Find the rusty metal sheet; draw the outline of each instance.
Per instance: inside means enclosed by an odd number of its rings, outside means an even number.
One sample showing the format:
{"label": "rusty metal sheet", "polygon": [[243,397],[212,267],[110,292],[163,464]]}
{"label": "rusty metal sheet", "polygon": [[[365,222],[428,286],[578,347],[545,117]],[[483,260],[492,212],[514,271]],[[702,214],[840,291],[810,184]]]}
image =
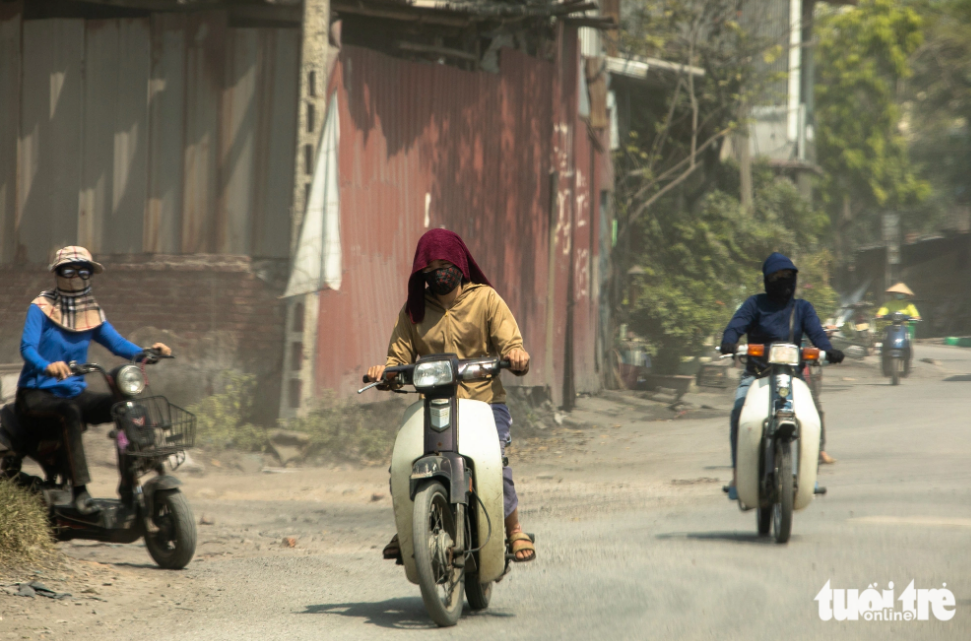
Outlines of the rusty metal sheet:
{"label": "rusty metal sheet", "polygon": [[596,243],[599,226],[596,222],[598,199],[598,186],[597,155],[585,122],[578,118],[574,125],[576,166],[574,192],[576,224],[573,235],[574,250],[573,265],[573,351],[576,392],[588,392],[596,390],[599,386],[596,370],[596,344],[599,289],[593,277],[594,265],[598,251]]}
{"label": "rusty metal sheet", "polygon": [[341,125],[340,172],[344,277],[340,292],[321,291],[316,370],[316,388],[348,391],[366,366],[384,361],[388,337],[405,298],[405,288],[417,239],[430,227],[448,227],[462,235],[479,263],[516,316],[535,365],[523,384],[544,384],[544,337],[547,314],[565,315],[565,307],[548,311],[546,270],[549,233],[549,199],[554,65],[511,50],[501,51],[500,74],[472,73],[443,65],[425,65],[387,57],[372,51],[344,46],[336,77]]}
{"label": "rusty metal sheet", "polygon": [[183,253],[213,252],[215,248],[214,219],[218,204],[219,186],[218,176],[221,87],[225,76],[226,36],[226,15],[222,12],[198,12],[189,14],[186,29],[185,100],[182,239]]}
{"label": "rusty metal sheet", "polygon": [[80,206],[78,212],[78,241],[93,252],[130,255],[141,250],[147,183],[148,141],[148,92],[150,49],[150,30],[148,20],[88,20],[85,24],[85,62]]}
{"label": "rusty metal sheet", "polygon": [[148,19],[124,19],[118,21],[118,76],[114,124],[114,149],[112,191],[112,206],[103,232],[104,252],[129,254],[141,252],[147,189],[147,172],[149,135],[148,118],[148,89],[150,74],[151,46],[151,28]]}
{"label": "rusty metal sheet", "polygon": [[0,200],[0,262],[7,263],[14,259],[16,248],[15,226],[16,222],[17,168],[21,92],[20,87],[22,6],[18,3],[0,4],[0,115]]}
{"label": "rusty metal sheet", "polygon": [[143,239],[143,251],[151,253],[180,253],[182,244],[183,162],[185,95],[186,14],[154,14],[152,18],[151,55],[151,67],[149,85],[149,129],[148,188]]}
{"label": "rusty metal sheet", "polygon": [[148,138],[148,92],[151,33],[148,20],[88,20],[85,24],[85,61],[80,205],[78,211],[78,242],[94,252],[117,254],[131,254],[141,250],[147,188]]}
{"label": "rusty metal sheet", "polygon": [[290,250],[290,229],[296,137],[300,39],[298,29],[260,29],[257,128],[254,175],[252,255],[264,257],[288,257]]}
{"label": "rusty metal sheet", "polygon": [[113,206],[114,125],[118,83],[118,20],[113,20],[85,21],[85,61],[82,142],[81,185],[78,215],[78,242],[94,253],[102,252],[102,233]]}
{"label": "rusty metal sheet", "polygon": [[577,166],[575,139],[580,87],[578,67],[579,55],[576,31],[561,24],[559,30],[554,91],[554,119],[551,156],[557,179],[555,198],[554,254],[552,274],[553,284],[551,295],[553,308],[552,323],[547,327],[546,346],[553,354],[549,357],[553,370],[547,378],[555,402],[559,404],[576,392],[574,322],[575,310],[572,304],[574,252],[576,166]]}
{"label": "rusty metal sheet", "polygon": [[19,243],[24,245],[24,259],[33,262],[48,261],[55,247],[77,243],[78,196],[80,184],[82,75],[84,48],[84,21],[72,19],[27,20],[23,24],[22,99],[20,137],[17,232]]}
{"label": "rusty metal sheet", "polygon": [[219,141],[220,198],[216,222],[216,249],[217,253],[242,254],[249,252],[254,183],[254,149],[257,121],[256,102],[258,46],[258,35],[256,29],[229,29],[227,34],[224,90],[222,96]]}

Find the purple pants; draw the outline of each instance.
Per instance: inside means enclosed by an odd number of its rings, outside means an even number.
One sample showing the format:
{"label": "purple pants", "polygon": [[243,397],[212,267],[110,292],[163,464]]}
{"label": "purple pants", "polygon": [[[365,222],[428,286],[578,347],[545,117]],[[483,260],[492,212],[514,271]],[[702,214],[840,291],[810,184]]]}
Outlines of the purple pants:
{"label": "purple pants", "polygon": [[[492,404],[491,406],[494,416],[500,443],[502,456],[505,457],[505,446],[512,442],[510,430],[512,419],[508,407],[504,404]],[[518,508],[518,499],[510,466],[503,466],[503,475],[504,516],[507,517]]]}

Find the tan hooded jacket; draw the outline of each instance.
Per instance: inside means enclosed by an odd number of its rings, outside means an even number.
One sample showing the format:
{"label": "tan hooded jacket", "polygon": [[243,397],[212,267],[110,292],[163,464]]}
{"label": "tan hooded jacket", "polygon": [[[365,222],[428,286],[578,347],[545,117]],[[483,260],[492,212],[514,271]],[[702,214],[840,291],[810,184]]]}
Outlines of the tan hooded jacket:
{"label": "tan hooded jacket", "polygon": [[[390,367],[415,363],[419,357],[433,354],[454,353],[461,359],[495,356],[506,357],[512,349],[523,348],[523,339],[514,317],[506,304],[494,289],[486,285],[466,283],[450,309],[446,310],[433,295],[425,295],[426,311],[421,323],[413,324],[404,307],[400,312],[390,341],[386,366]],[[491,403],[505,403],[506,393],[500,379],[497,377],[490,381],[461,383],[458,392],[459,397]]]}

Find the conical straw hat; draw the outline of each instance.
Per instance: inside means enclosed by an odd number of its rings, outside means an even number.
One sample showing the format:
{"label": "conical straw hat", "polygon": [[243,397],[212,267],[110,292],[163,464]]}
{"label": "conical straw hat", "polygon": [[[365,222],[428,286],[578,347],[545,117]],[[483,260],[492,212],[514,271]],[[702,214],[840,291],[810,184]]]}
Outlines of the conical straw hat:
{"label": "conical straw hat", "polygon": [[897,293],[902,294],[913,297],[914,293],[902,282],[899,282],[886,290],[886,293]]}

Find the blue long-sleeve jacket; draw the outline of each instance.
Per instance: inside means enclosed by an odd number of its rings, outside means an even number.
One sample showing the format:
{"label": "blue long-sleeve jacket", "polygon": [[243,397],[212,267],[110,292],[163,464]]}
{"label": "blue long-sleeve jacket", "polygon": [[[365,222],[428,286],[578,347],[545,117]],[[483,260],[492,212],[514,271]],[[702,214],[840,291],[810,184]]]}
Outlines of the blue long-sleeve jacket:
{"label": "blue long-sleeve jacket", "polygon": [[18,382],[18,388],[43,389],[63,398],[75,398],[87,387],[83,376],[75,376],[59,381],[45,372],[47,365],[58,361],[83,363],[87,361],[89,344],[92,339],[105,347],[117,356],[130,359],[142,352],[141,348],[125,339],[107,321],[94,329],[82,332],[69,331],[59,326],[49,319],[38,306],[32,304],[28,311],[23,331],[20,350],[25,363]]}
{"label": "blue long-sleeve jacket", "polygon": [[[766,293],[749,297],[731,319],[723,335],[722,342],[737,344],[742,336],[747,334],[749,344],[766,344],[789,341],[789,322],[794,304],[795,312],[793,319],[793,343],[799,346],[805,333],[814,345],[823,350],[829,351],[833,348],[811,303],[805,300],[793,299],[784,304],[771,301]],[[746,368],[749,373],[756,373],[765,369],[767,363],[764,359],[758,359],[750,357]]]}

